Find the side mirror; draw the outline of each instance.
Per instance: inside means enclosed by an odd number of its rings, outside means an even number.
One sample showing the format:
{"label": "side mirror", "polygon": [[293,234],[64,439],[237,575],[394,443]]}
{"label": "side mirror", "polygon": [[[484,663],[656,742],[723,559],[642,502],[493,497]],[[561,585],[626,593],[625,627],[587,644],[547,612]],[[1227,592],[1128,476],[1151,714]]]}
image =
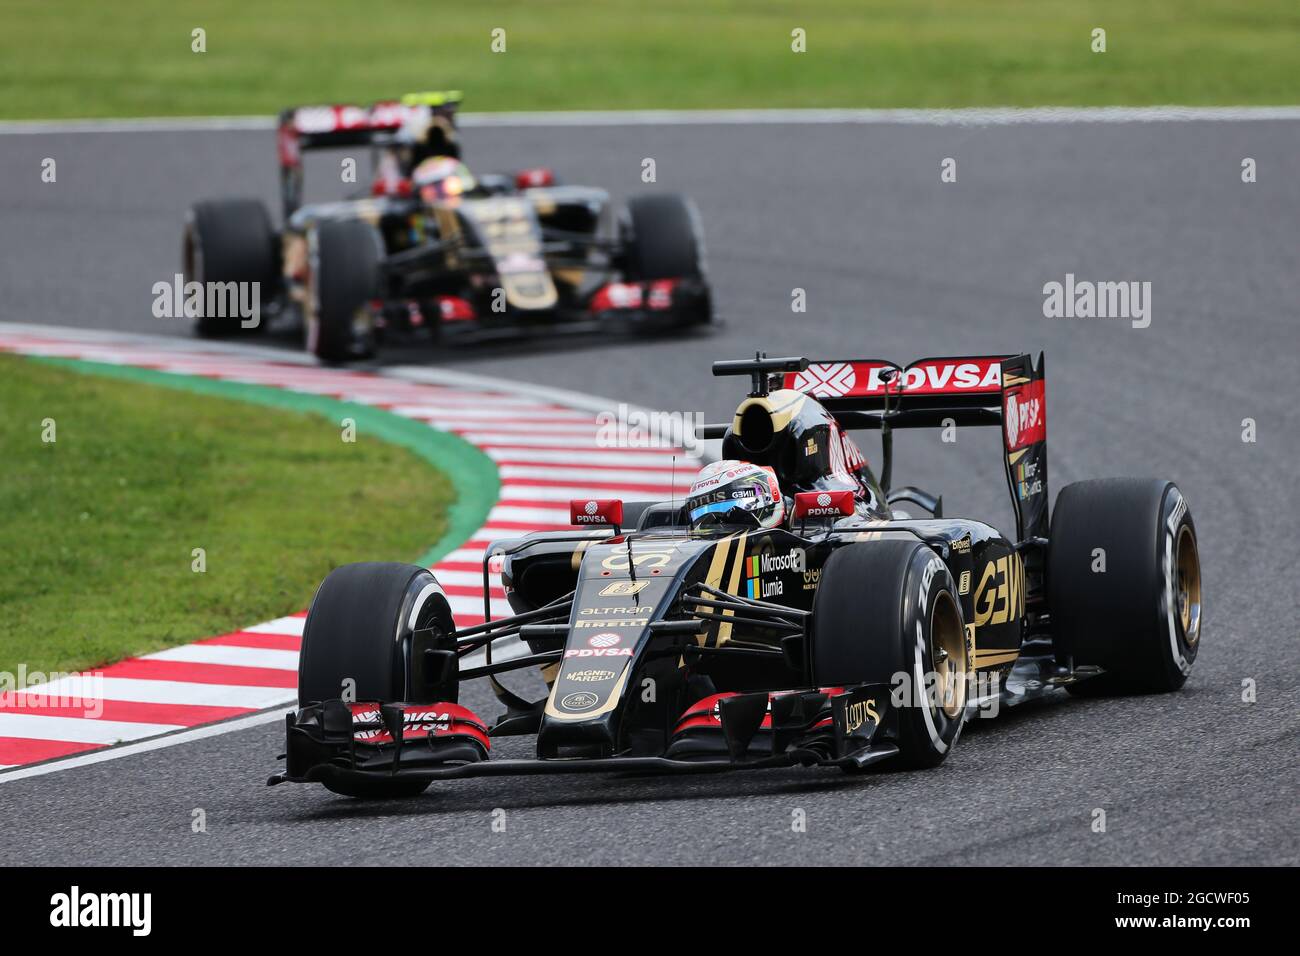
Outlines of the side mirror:
{"label": "side mirror", "polygon": [[936,518],[942,518],[942,496],[936,497],[914,486],[906,486],[890,491],[887,496],[887,504],[891,505],[899,501],[907,501],[915,504],[932,514]]}
{"label": "side mirror", "polygon": [[816,491],[795,493],[793,514],[794,520],[829,517],[851,516],[855,513],[856,505],[854,493],[850,490],[842,491]]}
{"label": "side mirror", "polygon": [[623,520],[623,501],[619,499],[576,499],[570,501],[570,523],[576,526],[612,526],[616,529],[622,528]]}

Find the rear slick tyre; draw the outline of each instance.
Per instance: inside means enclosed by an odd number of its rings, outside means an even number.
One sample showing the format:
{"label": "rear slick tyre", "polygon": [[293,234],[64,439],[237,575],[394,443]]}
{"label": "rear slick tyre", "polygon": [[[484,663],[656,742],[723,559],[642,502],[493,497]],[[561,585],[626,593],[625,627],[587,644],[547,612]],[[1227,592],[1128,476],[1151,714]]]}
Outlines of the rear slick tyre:
{"label": "rear slick tyre", "polygon": [[1082,696],[1170,692],[1182,687],[1199,652],[1202,615],[1201,572],[1195,527],[1184,497],[1172,482],[1152,479],[1115,478],[1076,482],[1061,489],[1053,509],[1047,565],[1049,606],[1058,658],[1077,667],[1087,665],[1102,667],[1105,673],[1067,686],[1069,692]]}

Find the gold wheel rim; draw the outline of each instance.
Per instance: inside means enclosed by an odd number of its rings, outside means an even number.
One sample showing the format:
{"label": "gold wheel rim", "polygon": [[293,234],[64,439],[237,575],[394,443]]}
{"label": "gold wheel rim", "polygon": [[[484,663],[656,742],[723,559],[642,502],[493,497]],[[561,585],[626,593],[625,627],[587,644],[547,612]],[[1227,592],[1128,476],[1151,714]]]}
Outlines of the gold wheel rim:
{"label": "gold wheel rim", "polygon": [[1199,628],[1201,616],[1201,576],[1198,551],[1195,539],[1189,526],[1184,525],[1180,531],[1177,544],[1175,561],[1177,609],[1185,641],[1189,646],[1194,646],[1199,638]]}
{"label": "gold wheel rim", "polygon": [[956,603],[946,591],[941,593],[932,610],[930,624],[932,661],[936,677],[935,686],[937,707],[950,719],[957,719],[965,709],[969,662],[964,631]]}

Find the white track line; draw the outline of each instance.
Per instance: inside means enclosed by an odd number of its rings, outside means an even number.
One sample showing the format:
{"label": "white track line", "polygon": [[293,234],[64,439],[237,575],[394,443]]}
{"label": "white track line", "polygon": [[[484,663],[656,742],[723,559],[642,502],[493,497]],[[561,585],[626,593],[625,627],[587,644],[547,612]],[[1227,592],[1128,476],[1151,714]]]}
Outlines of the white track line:
{"label": "white track line", "polygon": [[51,773],[64,771],[165,748],[273,722],[284,722],[284,713],[282,707],[292,701],[293,697],[289,696],[265,712],[207,725],[113,748],[55,760],[35,765],[9,770],[0,775],[0,783],[7,783]]}
{"label": "white track line", "polygon": [[626,492],[609,488],[607,483],[593,482],[577,487],[532,486],[511,481],[502,484],[502,503],[509,503],[513,500],[553,501],[561,504],[566,516],[569,502],[575,499],[585,499],[593,497],[605,497],[635,500],[656,496],[668,497],[674,493],[684,495],[691,485],[694,472],[683,473],[681,481],[676,486],[666,481],[659,483],[642,483],[646,489],[642,491]]}
{"label": "white track line", "polygon": [[[1295,121],[1300,119],[1300,106],[1221,107],[1163,106],[1144,106],[923,109],[777,109],[581,111],[464,113],[458,123],[467,128],[673,126],[690,125],[872,125],[993,126],[1073,123],[1121,123]],[[0,122],[0,135],[54,135],[71,134],[272,131],[277,119],[269,116],[228,116],[224,117],[153,117],[149,118],[13,121]]]}
{"label": "white track line", "polygon": [[0,710],[0,736],[30,739],[105,745],[172,732],[181,729],[180,725],[55,716],[24,713],[6,713]]}
{"label": "white track line", "polygon": [[[547,465],[504,465],[498,469],[502,483],[512,488],[526,486],[530,480],[572,481],[589,488],[586,478],[599,478],[598,484],[620,483],[670,486],[671,471],[655,471],[603,468],[597,472],[590,469]],[[677,477],[679,483],[690,484],[695,473],[684,470]],[[574,493],[571,497],[580,497]]]}
{"label": "white track line", "polygon": [[288,616],[259,624],[249,626],[241,629],[246,632],[257,633],[262,633],[301,637],[305,623],[305,616]]}
{"label": "white track line", "polygon": [[439,564],[456,563],[470,563],[481,564],[486,552],[486,547],[461,547],[451,552],[439,562]]}
{"label": "white track line", "polygon": [[[664,475],[670,475],[674,456],[668,450],[616,451],[607,449],[575,450],[559,450],[532,446],[524,448],[512,443],[503,445],[490,445],[482,449],[495,461],[507,461],[518,464],[536,465],[553,464],[568,466],[590,465],[595,457],[600,465],[658,466],[666,469]],[[679,454],[676,458],[676,467],[685,474],[690,474],[702,466],[701,458]]]}
{"label": "white track line", "polygon": [[47,699],[90,701],[102,700],[138,703],[236,707],[257,710],[291,699],[294,695],[291,690],[261,686],[213,684],[187,681],[110,677],[79,674],[29,688],[28,693],[40,693]]}
{"label": "white track line", "polygon": [[559,524],[567,526],[569,522],[569,506],[557,504],[553,507],[535,507],[499,505],[492,509],[489,521],[507,521],[543,524]]}
{"label": "white track line", "polygon": [[[482,585],[482,577],[481,572],[452,570],[438,570],[437,576],[439,583],[445,587],[452,586],[466,586],[481,589]],[[491,593],[495,596],[503,596],[504,592],[500,584],[491,586]],[[476,599],[480,610],[481,610],[481,600]]]}
{"label": "white track line", "polygon": [[144,655],[142,659],[276,669],[297,672],[299,663],[299,653],[295,651],[259,648],[231,645],[192,643]]}

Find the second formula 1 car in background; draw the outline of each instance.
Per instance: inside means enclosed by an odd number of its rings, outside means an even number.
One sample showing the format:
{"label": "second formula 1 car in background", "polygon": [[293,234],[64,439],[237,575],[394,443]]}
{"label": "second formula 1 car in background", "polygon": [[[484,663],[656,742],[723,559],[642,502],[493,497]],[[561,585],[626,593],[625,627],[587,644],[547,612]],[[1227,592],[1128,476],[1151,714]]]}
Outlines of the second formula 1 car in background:
{"label": "second formula 1 car in background", "polygon": [[[278,234],[263,203],[249,198],[200,201],[188,210],[182,254],[187,283],[260,283],[263,326],[302,328],[308,349],[328,363],[366,358],[384,338],[507,338],[559,330],[588,331],[615,326],[638,330],[679,329],[712,321],[700,218],[691,200],[673,193],[634,195],[617,216],[605,189],[561,184],[545,167],[476,177],[462,161],[454,118],[460,93],[415,94],[369,107],[341,106],[303,107],[283,112],[278,130],[283,226]],[[304,151],[370,147],[373,179],[359,194],[341,201],[302,204]],[[231,334],[241,329],[239,317],[196,315],[199,334]]]}

